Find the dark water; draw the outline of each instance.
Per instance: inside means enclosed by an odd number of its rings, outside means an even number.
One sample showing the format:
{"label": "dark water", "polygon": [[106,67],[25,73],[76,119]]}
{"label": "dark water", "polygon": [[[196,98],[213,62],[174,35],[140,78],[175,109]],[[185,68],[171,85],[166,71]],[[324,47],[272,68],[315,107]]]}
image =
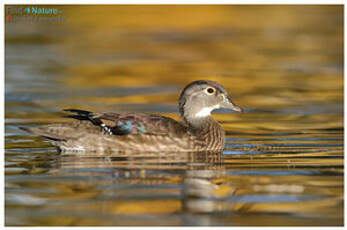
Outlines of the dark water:
{"label": "dark water", "polygon": [[[178,6],[174,7],[160,6],[68,7],[50,6],[59,9],[59,15],[37,21],[37,16],[31,18],[15,15],[6,21],[5,69],[5,225],[281,225],[325,225],[342,226],[344,219],[344,205],[343,44],[343,8],[339,6]],[[226,150],[220,154],[189,154],[163,153],[158,156],[138,156],[129,158],[59,155],[55,148],[41,138],[21,131],[18,126],[30,127],[57,122],[67,122],[60,110],[71,107],[96,111],[129,111],[158,113],[177,118],[177,98],[182,87],[196,79],[216,80],[225,86],[237,104],[248,109],[246,114],[229,114],[218,110],[214,116],[222,125],[227,134]]]}

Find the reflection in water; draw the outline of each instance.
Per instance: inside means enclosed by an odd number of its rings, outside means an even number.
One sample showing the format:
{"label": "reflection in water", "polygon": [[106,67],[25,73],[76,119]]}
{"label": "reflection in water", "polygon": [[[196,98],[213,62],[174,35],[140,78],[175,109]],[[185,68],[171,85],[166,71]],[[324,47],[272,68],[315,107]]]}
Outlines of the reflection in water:
{"label": "reflection in water", "polygon": [[[222,211],[226,211],[228,207],[221,205],[220,198],[227,197],[231,197],[236,188],[231,188],[225,185],[221,185],[220,182],[225,174],[225,170],[223,164],[223,157],[222,153],[206,152],[192,152],[190,153],[165,153],[160,156],[150,156],[150,154],[144,154],[141,156],[133,156],[135,155],[120,157],[88,157],[64,156],[60,157],[58,169],[51,171],[55,174],[61,175],[81,172],[85,168],[89,173],[91,168],[110,169],[117,169],[117,173],[112,175],[116,177],[127,176],[126,184],[131,184],[139,186],[150,183],[151,186],[157,186],[164,183],[160,180],[150,180],[147,176],[147,171],[150,170],[180,171],[180,175],[176,180],[181,182],[178,193],[182,195],[179,206],[183,213],[213,213]],[[210,222],[205,220],[204,225]],[[119,180],[114,182],[119,185]],[[201,225],[201,223],[195,223],[195,225]],[[121,172],[120,170],[126,170]]]}
{"label": "reflection in water", "polygon": [[[187,170],[184,176],[183,183],[185,186],[183,193],[183,210],[186,212],[209,213],[217,212],[222,211],[218,201],[214,199],[221,195],[220,192],[222,190],[222,186],[214,183],[213,181],[218,181],[225,174],[225,170],[223,170],[223,165],[219,165],[219,168],[209,169]],[[233,193],[233,189],[227,188],[226,187],[226,191],[222,191],[224,196],[226,195],[231,196]]]}
{"label": "reflection in water", "polygon": [[[239,164],[226,164],[225,154],[217,153],[199,152],[201,153],[167,153],[160,156],[90,157],[84,155],[61,155],[52,157],[36,158],[38,165],[27,172],[33,175],[38,173],[37,177],[19,176],[9,174],[6,178],[6,207],[14,209],[20,207],[25,210],[31,207],[40,207],[39,211],[34,213],[27,213],[19,218],[7,218],[7,223],[12,225],[19,221],[25,223],[50,225],[56,223],[58,215],[61,225],[96,225],[149,225],[162,223],[166,225],[222,225],[236,223],[240,224],[256,214],[262,217],[262,221],[247,223],[247,225],[272,224],[277,225],[289,219],[280,219],[271,223],[271,217],[274,213],[295,215],[288,221],[292,224],[306,224],[324,212],[325,219],[333,221],[340,217],[335,211],[335,207],[343,207],[343,197],[341,191],[343,184],[343,180],[333,181],[326,174],[318,173],[309,168],[293,169],[288,164],[282,165],[283,169],[271,170],[257,169],[249,165],[247,170],[241,169]],[[331,171],[329,174],[341,179],[343,174]],[[146,215],[150,215],[153,220],[147,219]],[[314,177],[309,174],[312,170]],[[165,215],[164,221],[160,216]],[[322,220],[320,224],[326,223]],[[41,169],[47,167],[45,171]],[[94,213],[92,217],[88,215]],[[86,214],[89,219],[85,219]],[[219,218],[215,219],[216,214]],[[99,222],[102,218],[103,223]]]}
{"label": "reflection in water", "polygon": [[209,169],[205,167],[213,168],[215,164],[221,164],[223,156],[221,152],[164,152],[160,153],[146,152],[123,153],[120,157],[118,152],[116,157],[111,156],[107,157],[96,157],[94,152],[89,153],[87,152],[81,152],[73,155],[69,154],[61,155],[58,159],[58,168],[63,170],[77,168],[90,168],[90,165],[103,168],[128,169],[161,169],[161,167],[167,168],[169,170],[179,169],[184,170],[195,170],[200,168],[205,169]]}
{"label": "reflection in water", "polygon": [[[144,185],[159,186],[166,183],[157,179],[151,180],[146,173],[153,170],[180,171],[179,177],[175,178],[176,182],[180,182],[177,193],[182,195],[182,199],[177,206],[184,212],[211,212],[222,211],[212,207],[215,202],[206,200],[203,198],[212,198],[224,195],[232,195],[227,193],[228,189],[222,192],[219,185],[215,184],[215,180],[219,180],[226,173],[222,164],[223,156],[221,152],[199,152],[181,153],[166,152],[160,155],[152,156],[149,154],[145,154],[138,156],[133,155],[120,157],[94,157],[76,156],[61,156],[59,160],[58,167],[50,172],[56,175],[78,175],[79,172],[88,172],[88,175],[91,174],[91,168],[94,168],[95,172],[100,172],[110,168],[113,177],[127,177],[125,183],[139,186]],[[107,185],[107,187],[123,183],[116,179],[113,185]],[[130,209],[125,212],[132,212]],[[95,156],[95,152],[90,154]]]}

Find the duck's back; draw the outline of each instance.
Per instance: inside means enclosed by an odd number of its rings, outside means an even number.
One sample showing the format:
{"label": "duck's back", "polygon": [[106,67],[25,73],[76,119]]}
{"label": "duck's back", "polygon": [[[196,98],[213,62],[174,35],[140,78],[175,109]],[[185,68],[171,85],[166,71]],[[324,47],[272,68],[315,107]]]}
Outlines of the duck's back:
{"label": "duck's back", "polygon": [[76,114],[67,116],[77,120],[71,123],[55,124],[44,126],[39,128],[25,129],[47,138],[62,151],[70,151],[125,152],[133,152],[144,151],[148,152],[183,151],[192,151],[203,150],[206,143],[191,132],[187,126],[171,118],[162,116],[145,114],[138,114],[130,113],[126,114],[110,113],[95,113],[79,110],[66,110]]}

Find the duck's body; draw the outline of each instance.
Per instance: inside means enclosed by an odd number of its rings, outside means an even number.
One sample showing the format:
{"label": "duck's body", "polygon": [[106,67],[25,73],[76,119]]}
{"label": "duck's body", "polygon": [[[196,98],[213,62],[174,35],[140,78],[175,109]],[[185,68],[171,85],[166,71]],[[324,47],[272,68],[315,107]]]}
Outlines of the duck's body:
{"label": "duck's body", "polygon": [[[240,112],[242,110],[232,103],[224,88],[216,82],[208,81],[197,81],[188,85],[181,93],[179,105],[182,121],[179,122],[168,117],[138,113],[129,113],[125,114],[113,113],[96,113],[80,110],[71,109],[65,110],[74,114],[67,117],[76,119],[74,123],[54,124],[36,128],[24,129],[45,137],[49,140],[62,151],[117,152],[182,152],[205,151],[222,151],[224,147],[224,131],[217,121],[214,120],[210,114],[213,109],[220,108],[229,108]],[[211,92],[206,92],[207,88]]]}

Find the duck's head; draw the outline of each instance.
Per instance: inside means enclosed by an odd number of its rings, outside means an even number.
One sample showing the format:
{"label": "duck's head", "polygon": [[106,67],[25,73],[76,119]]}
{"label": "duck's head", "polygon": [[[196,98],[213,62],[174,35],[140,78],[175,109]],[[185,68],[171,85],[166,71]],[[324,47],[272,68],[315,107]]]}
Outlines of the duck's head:
{"label": "duck's head", "polygon": [[182,91],[179,100],[179,109],[181,117],[185,122],[192,124],[196,121],[210,116],[212,111],[216,109],[227,109],[232,110],[238,112],[242,112],[242,108],[233,103],[225,88],[217,82],[204,80],[200,80],[189,83]]}

